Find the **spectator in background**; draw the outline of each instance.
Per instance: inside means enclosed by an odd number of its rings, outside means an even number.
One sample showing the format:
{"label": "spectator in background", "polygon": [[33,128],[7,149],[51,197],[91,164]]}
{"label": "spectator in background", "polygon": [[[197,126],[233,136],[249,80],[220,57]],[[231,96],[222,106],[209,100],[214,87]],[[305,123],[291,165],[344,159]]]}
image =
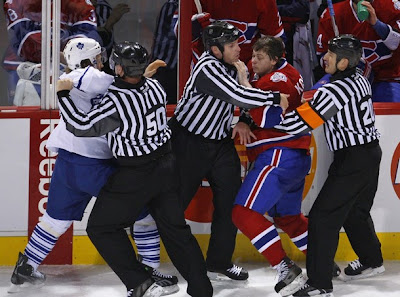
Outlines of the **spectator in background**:
{"label": "spectator in background", "polygon": [[[400,40],[400,2],[389,0],[371,1],[373,0],[363,1],[361,5],[365,6],[369,13],[368,18],[364,21],[359,20],[357,16],[357,3],[363,0],[347,0],[333,5],[335,13],[336,23],[340,34],[352,34],[361,40],[363,48],[363,57],[366,63],[363,67],[368,70],[368,64],[372,67],[373,76],[372,93],[374,102],[383,101],[400,102],[400,50],[399,46]],[[319,24],[317,43],[317,53],[321,58],[328,48],[328,42],[334,35],[330,14],[328,9],[324,9]]]}
{"label": "spectator in background", "polygon": [[[110,56],[114,42],[114,25],[120,21],[123,15],[129,12],[130,8],[128,4],[120,3],[113,8],[111,6],[106,0],[90,0],[95,8],[97,21],[97,30],[103,42],[103,46],[105,47],[107,52],[107,56]],[[109,67],[108,61],[105,61],[103,71],[109,74],[113,75],[112,71]]]}
{"label": "spectator in background", "polygon": [[286,37],[286,60],[299,71],[304,79],[304,90],[308,90],[315,84],[313,69],[318,65],[315,53],[315,49],[313,45],[313,39],[310,20],[309,22],[310,12],[310,4],[309,0],[277,0],[277,4],[280,16],[281,15]]}
{"label": "spectator in background", "polygon": [[[193,15],[192,22],[198,21],[204,27],[208,26],[207,17],[211,23],[216,20],[221,20],[226,21],[237,27],[240,31],[239,44],[241,49],[240,58],[244,63],[248,63],[252,55],[252,46],[258,38],[264,35],[268,35],[276,37],[284,37],[284,31],[282,23],[275,0],[200,0],[202,8],[203,14],[199,14],[199,12],[193,4]],[[199,39],[194,45],[195,56],[197,60],[203,51],[203,47]],[[197,27],[194,23],[193,27]]]}
{"label": "spectator in background", "polygon": [[166,63],[166,67],[159,68],[154,77],[160,82],[167,94],[167,104],[173,104],[177,102],[177,65],[178,43],[177,37],[175,31],[175,26],[178,20],[178,12],[179,4],[178,0],[167,0],[165,4],[162,7],[158,16],[152,49],[152,55],[151,60],[154,61],[158,59],[163,61]]}
{"label": "spectator in background", "polygon": [[[16,70],[19,64],[26,61],[36,63],[41,63],[41,42],[42,0],[7,0],[4,5],[4,11],[6,15],[9,41],[9,46],[6,51],[3,66],[9,75],[8,84],[9,104],[13,105],[14,96],[17,83],[19,78]],[[87,37],[92,38],[101,43],[101,39],[97,31],[96,18],[94,8],[89,1],[83,0],[61,0],[61,45],[60,53],[69,39],[76,37]]]}

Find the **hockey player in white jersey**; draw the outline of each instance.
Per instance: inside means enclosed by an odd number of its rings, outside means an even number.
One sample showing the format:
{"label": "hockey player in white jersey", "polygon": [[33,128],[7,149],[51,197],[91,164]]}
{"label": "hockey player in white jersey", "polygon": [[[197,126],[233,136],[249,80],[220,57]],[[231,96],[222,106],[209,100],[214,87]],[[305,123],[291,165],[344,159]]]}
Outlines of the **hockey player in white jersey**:
{"label": "hockey player in white jersey", "polygon": [[[50,151],[58,153],[49,190],[46,212],[39,223],[35,227],[23,254],[20,253],[11,278],[12,285],[8,292],[18,292],[25,284],[42,285],[47,277],[36,269],[51,251],[59,238],[72,224],[74,220],[81,220],[85,209],[92,197],[96,197],[109,177],[116,169],[113,156],[110,150],[105,137],[76,137],[66,129],[65,123],[61,117],[59,123],[50,136],[47,143],[47,147]],[[61,75],[60,79],[71,79],[75,84],[70,94],[72,99],[78,108],[87,112],[100,101],[115,78],[101,71],[106,57],[105,52],[97,41],[89,38],[76,38],[69,41],[64,50],[64,56],[68,65],[68,71]],[[135,240],[142,263],[155,282],[163,287],[163,295],[171,294],[179,290],[177,277],[163,274],[155,269],[159,266],[160,254],[160,239],[157,228],[153,219],[147,212],[141,215],[142,220],[135,224],[134,233]]]}

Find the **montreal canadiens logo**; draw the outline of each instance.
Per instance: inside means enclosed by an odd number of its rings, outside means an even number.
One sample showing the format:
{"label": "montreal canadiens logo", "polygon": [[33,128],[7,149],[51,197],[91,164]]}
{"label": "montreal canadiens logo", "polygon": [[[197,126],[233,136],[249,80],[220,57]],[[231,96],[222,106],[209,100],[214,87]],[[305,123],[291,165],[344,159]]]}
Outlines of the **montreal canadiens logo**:
{"label": "montreal canadiens logo", "polygon": [[399,199],[400,199],[400,143],[399,143],[396,148],[394,153],[393,156],[391,164],[391,177],[393,186],[396,193]]}

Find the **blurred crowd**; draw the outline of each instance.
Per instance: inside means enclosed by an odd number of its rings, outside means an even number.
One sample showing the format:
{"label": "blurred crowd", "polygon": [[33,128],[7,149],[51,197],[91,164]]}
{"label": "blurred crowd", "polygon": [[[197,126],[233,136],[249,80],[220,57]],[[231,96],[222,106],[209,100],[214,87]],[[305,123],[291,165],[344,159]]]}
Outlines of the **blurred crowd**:
{"label": "blurred crowd", "polygon": [[[301,73],[304,83],[304,90],[311,90],[328,79],[324,75],[323,55],[327,52],[327,41],[337,34],[352,34],[361,40],[363,47],[363,58],[359,65],[359,70],[373,83],[373,101],[398,102],[400,90],[399,34],[400,6],[399,1],[383,0],[378,1],[340,0],[271,0],[263,1],[221,0],[217,1],[201,0],[192,2],[192,56],[194,65],[203,51],[202,38],[202,29],[216,20],[228,21],[239,29],[241,35],[239,42],[241,49],[240,59],[251,69],[252,47],[256,40],[262,36],[280,37],[285,42],[285,59]],[[98,41],[110,55],[115,39],[115,25],[120,22],[121,26],[117,28],[118,33],[129,40],[137,40],[139,32],[151,33],[139,38],[147,40],[141,44],[150,44],[152,49],[151,61],[159,59],[165,61],[168,66],[160,68],[155,75],[167,93],[169,103],[177,103],[177,71],[178,49],[177,33],[179,9],[179,0],[160,1],[155,5],[144,4],[139,1],[86,0],[73,0],[61,2],[61,53],[68,40],[75,37],[89,37]],[[41,0],[11,0],[3,2],[8,35],[8,46],[5,50],[2,65],[7,74],[8,105],[39,105],[40,99],[41,22]],[[126,27],[127,22],[123,22],[124,16],[130,14],[132,18],[137,18],[138,27],[133,30]],[[369,17],[363,19],[358,16],[358,2],[364,2]],[[153,24],[143,24],[143,18],[149,18]],[[104,66],[106,73],[111,73],[107,61]],[[333,3],[333,11],[328,8],[328,2]],[[65,64],[61,55],[61,72]]]}

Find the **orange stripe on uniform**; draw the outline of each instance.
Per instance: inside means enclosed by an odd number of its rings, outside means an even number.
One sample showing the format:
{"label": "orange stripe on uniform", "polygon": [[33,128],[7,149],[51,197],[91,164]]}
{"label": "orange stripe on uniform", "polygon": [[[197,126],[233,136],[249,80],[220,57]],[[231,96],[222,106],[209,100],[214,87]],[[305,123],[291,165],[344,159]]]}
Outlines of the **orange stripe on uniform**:
{"label": "orange stripe on uniform", "polygon": [[300,106],[296,109],[299,114],[308,125],[313,129],[317,128],[318,127],[324,123],[324,121],[311,107],[308,101]]}

